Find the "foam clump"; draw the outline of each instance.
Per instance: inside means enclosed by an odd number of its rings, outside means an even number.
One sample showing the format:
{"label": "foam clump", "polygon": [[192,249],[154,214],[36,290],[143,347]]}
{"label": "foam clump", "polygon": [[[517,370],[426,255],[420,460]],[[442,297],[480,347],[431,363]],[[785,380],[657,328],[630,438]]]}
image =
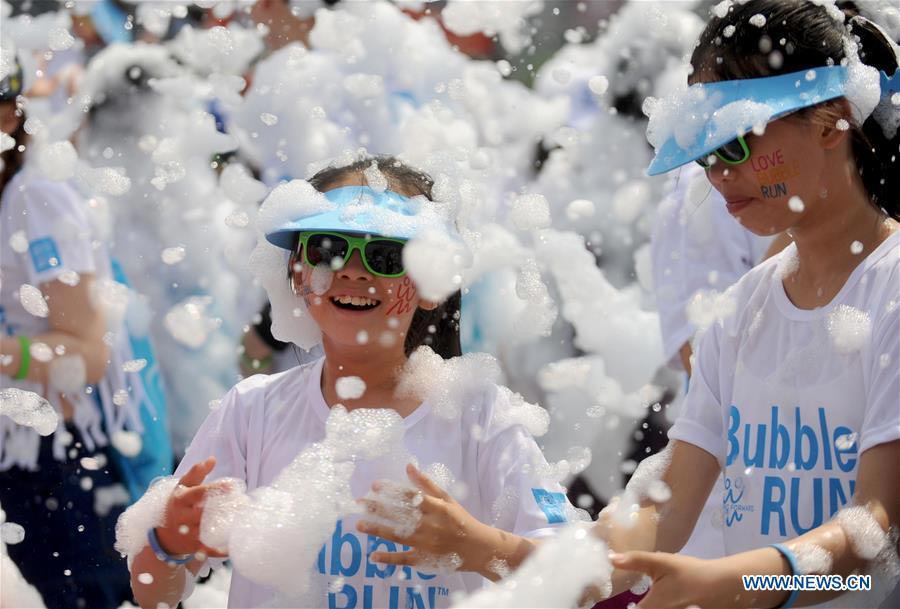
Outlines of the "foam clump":
{"label": "foam clump", "polygon": [[510,213],[510,218],[516,227],[521,230],[531,230],[550,227],[551,219],[548,200],[542,195],[537,193],[521,194],[513,201]]}
{"label": "foam clump", "polygon": [[364,515],[365,520],[388,527],[394,531],[398,536],[405,537],[411,535],[416,529],[422,517],[420,506],[423,500],[422,492],[405,484],[401,484],[390,481],[381,481],[377,490],[372,490],[366,495],[366,499],[380,504],[385,513],[381,514],[369,512]]}
{"label": "foam clump", "polygon": [[715,323],[720,322],[734,314],[737,309],[737,304],[733,292],[727,290],[722,293],[712,290],[698,290],[691,298],[686,307],[687,318],[698,331],[705,331]]}
{"label": "foam clump", "polygon": [[215,481],[206,494],[204,502],[204,509],[200,527],[200,541],[207,547],[222,550],[227,549],[230,532],[234,526],[235,519],[243,508],[250,502],[246,492],[246,483],[242,480],[235,478],[222,478]]}
{"label": "foam clump", "polygon": [[285,342],[291,342],[308,351],[321,340],[321,332],[309,313],[304,300],[293,293],[286,278],[289,255],[287,251],[268,243],[265,235],[285,223],[303,217],[334,210],[335,206],[305,180],[293,180],[276,186],[263,202],[256,217],[257,244],[250,257],[249,267],[258,282],[266,291],[272,306],[272,333],[276,338]]}
{"label": "foam clump", "polygon": [[871,321],[867,313],[848,305],[840,305],[828,315],[827,328],[835,349],[839,353],[846,355],[860,350],[868,341],[871,335]]}
{"label": "foam clump", "polygon": [[834,519],[842,528],[847,536],[853,551],[857,556],[866,560],[871,560],[877,557],[889,540],[888,536],[868,509],[862,506],[854,506],[843,509],[837,513]]}
{"label": "foam clump", "polygon": [[129,564],[133,559],[147,544],[147,531],[164,523],[166,507],[171,494],[179,483],[179,479],[171,476],[158,479],[150,486],[141,499],[127,509],[119,518],[116,525],[116,533],[115,550],[129,559]]}
{"label": "foam clump", "polygon": [[72,354],[54,358],[50,363],[48,369],[48,380],[51,386],[63,393],[68,393],[73,394],[83,389],[87,382],[87,374],[86,363],[83,357],[78,354]]}
{"label": "foam clump", "polygon": [[66,140],[39,146],[36,157],[37,167],[44,176],[53,181],[62,181],[73,177],[78,159],[78,155],[72,143]]}
{"label": "foam clump", "polygon": [[338,397],[343,400],[352,399],[358,399],[364,395],[366,388],[366,383],[359,377],[355,376],[339,377],[335,383],[335,387]]}
{"label": "foam clump", "polygon": [[540,437],[548,432],[550,421],[550,412],[538,405],[527,402],[520,394],[513,392],[504,386],[499,389],[504,398],[499,404],[494,414],[496,424],[501,428],[516,425],[522,425],[533,437]]}
{"label": "foam clump", "polygon": [[560,530],[553,538],[543,541],[525,562],[513,573],[494,586],[486,587],[452,604],[453,609],[498,608],[527,608],[566,607],[576,606],[582,594],[588,586],[594,585],[603,590],[608,590],[613,569],[608,558],[608,547],[604,542],[589,533],[585,526],[573,525]]}
{"label": "foam clump", "polygon": [[397,394],[403,396],[413,396],[430,403],[435,414],[443,418],[452,419],[459,417],[463,409],[468,403],[467,398],[479,390],[483,390],[500,379],[500,368],[496,358],[484,353],[470,353],[447,360],[443,359],[428,347],[421,347],[412,353],[405,366],[398,385]]}
{"label": "foam clump", "polygon": [[47,436],[51,434],[57,429],[59,422],[59,415],[46,399],[33,392],[14,388],[2,388],[0,392],[0,415],[6,415],[17,424],[33,428],[42,436]]}
{"label": "foam clump", "polygon": [[463,243],[438,230],[427,230],[410,241],[403,249],[403,263],[415,285],[420,297],[438,303],[462,288],[463,270],[471,264],[471,255]]}
{"label": "foam clump", "polygon": [[830,574],[833,564],[833,557],[831,553],[819,545],[812,543],[799,543],[790,547],[794,552],[800,574]]}
{"label": "foam clump", "polygon": [[326,424],[327,445],[334,451],[337,458],[347,458],[354,457],[369,460],[384,456],[402,444],[404,429],[401,416],[393,409],[380,409],[362,408],[347,412],[343,407],[333,407]]}
{"label": "foam clump", "polygon": [[25,531],[20,525],[6,521],[6,513],[0,508],[0,607],[20,607],[41,608],[46,607],[39,593],[21,574],[16,564],[8,555],[6,546],[18,543],[24,539]]}
{"label": "foam clump", "polygon": [[174,339],[185,346],[197,349],[205,344],[210,333],[218,327],[218,321],[207,316],[206,310],[212,302],[209,297],[195,297],[188,298],[171,308],[164,317],[164,326]]}
{"label": "foam clump", "polygon": [[[343,516],[361,511],[351,494],[350,482],[356,458],[371,459],[386,456],[399,445],[403,434],[402,418],[395,411],[358,409],[348,413],[343,407],[335,406],[326,423],[326,439],[322,442],[311,445],[280,473],[271,486],[258,488],[251,492],[247,503],[233,497],[230,501],[239,506],[228,542],[229,555],[237,570],[257,583],[274,587],[282,594],[294,600],[309,592],[309,575],[321,547],[332,530],[335,521]],[[271,561],[273,555],[281,556],[283,560]],[[316,488],[316,493],[309,493],[309,488]]]}
{"label": "foam clump", "polygon": [[25,310],[30,314],[36,317],[47,317],[49,313],[49,308],[46,301],[38,288],[29,284],[22,284],[19,289],[19,300]]}

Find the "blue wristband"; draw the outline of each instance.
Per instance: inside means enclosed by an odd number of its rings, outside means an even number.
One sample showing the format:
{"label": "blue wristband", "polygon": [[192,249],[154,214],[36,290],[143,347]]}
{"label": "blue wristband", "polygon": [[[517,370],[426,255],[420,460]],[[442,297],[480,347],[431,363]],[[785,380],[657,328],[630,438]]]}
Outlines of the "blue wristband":
{"label": "blue wristband", "polygon": [[147,536],[150,547],[156,556],[160,561],[170,565],[177,566],[183,565],[194,559],[194,555],[186,555],[180,558],[169,554],[163,549],[158,539],[155,528],[150,528],[148,531]]}
{"label": "blue wristband", "polygon": [[[795,554],[787,547],[781,544],[771,544],[770,546],[778,551],[787,561],[790,567],[792,576],[799,574],[799,569],[797,563]],[[793,606],[799,593],[799,589],[793,589],[786,602],[779,606],[777,609],[788,609]]]}

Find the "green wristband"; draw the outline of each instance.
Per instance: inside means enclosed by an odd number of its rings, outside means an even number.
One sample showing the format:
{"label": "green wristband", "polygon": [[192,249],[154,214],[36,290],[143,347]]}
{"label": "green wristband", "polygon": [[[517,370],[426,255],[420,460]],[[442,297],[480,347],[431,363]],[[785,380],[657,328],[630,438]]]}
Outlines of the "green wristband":
{"label": "green wristband", "polygon": [[18,339],[20,347],[20,360],[18,370],[14,377],[17,380],[22,380],[26,379],[30,368],[31,356],[30,352],[31,340],[29,337],[19,335]]}

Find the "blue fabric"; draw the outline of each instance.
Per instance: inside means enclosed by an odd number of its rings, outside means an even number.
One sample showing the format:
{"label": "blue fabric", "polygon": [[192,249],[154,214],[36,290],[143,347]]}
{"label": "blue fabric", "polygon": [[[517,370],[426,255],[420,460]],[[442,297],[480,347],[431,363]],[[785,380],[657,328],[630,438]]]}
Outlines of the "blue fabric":
{"label": "blue fabric", "polygon": [[[148,337],[137,337],[129,334],[133,358],[146,360],[147,364],[139,373],[143,385],[144,399],[140,406],[140,417],[144,428],[141,452],[133,457],[127,457],[116,451],[112,451],[121,471],[130,495],[134,501],[140,498],[155,478],[172,474],[173,452],[168,429],[166,401],[162,381],[152,345]],[[123,270],[117,261],[112,261],[114,280],[125,285],[129,285]]]}
{"label": "blue fabric", "polygon": [[[14,467],[0,474],[0,499],[7,521],[22,525],[26,532],[23,542],[7,546],[6,550],[26,580],[39,591],[47,608],[117,609],[126,601],[133,602],[126,562],[114,549],[116,521],[124,510],[124,505],[105,506],[109,511],[96,511],[98,491],[122,482],[111,447],[99,447],[94,451],[88,451],[75,425],[67,424],[66,429],[72,436],[67,461],[57,461],[53,455],[54,435],[41,437],[37,471],[30,471]],[[82,465],[88,457],[105,464],[96,469],[85,469]]]}
{"label": "blue fabric", "polygon": [[[416,236],[416,222],[403,222],[414,219],[419,213],[420,203],[400,194],[387,190],[379,192],[367,186],[346,186],[323,193],[326,199],[334,205],[334,209],[294,219],[266,234],[267,240],[274,245],[284,249],[292,249],[295,234],[302,231],[329,231],[356,234],[369,234],[402,239],[410,239]],[[384,218],[379,213],[378,217],[366,210],[350,215],[346,208],[362,203],[364,197],[370,200],[372,211],[380,208],[396,215],[398,222],[392,226],[390,231],[385,231]],[[447,231],[448,227],[436,227]]]}
{"label": "blue fabric", "polygon": [[697,92],[697,108],[686,108],[688,112],[694,111],[703,112],[709,105],[714,108],[701,128],[697,129],[694,139],[683,148],[677,141],[674,135],[668,138],[658,150],[647,171],[650,176],[667,172],[711,153],[737,136],[749,133],[761,117],[755,113],[733,129],[715,129],[715,123],[721,110],[733,102],[748,101],[769,106],[771,110],[765,120],[770,121],[794,111],[843,96],[847,80],[847,68],[843,66],[829,66],[809,70],[805,70],[777,76],[706,83],[692,85],[690,89]]}
{"label": "blue fabric", "polygon": [[123,10],[110,0],[101,0],[96,2],[90,14],[91,20],[96,31],[106,44],[119,43],[130,43],[133,39],[133,29],[126,29],[127,16]]}

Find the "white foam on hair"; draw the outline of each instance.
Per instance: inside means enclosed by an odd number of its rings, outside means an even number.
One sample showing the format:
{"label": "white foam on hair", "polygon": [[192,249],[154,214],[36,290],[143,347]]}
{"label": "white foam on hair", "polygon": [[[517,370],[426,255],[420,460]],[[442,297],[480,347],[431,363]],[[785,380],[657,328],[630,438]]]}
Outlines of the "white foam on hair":
{"label": "white foam on hair", "polygon": [[279,185],[267,196],[259,210],[256,221],[257,244],[250,258],[250,269],[259,283],[266,291],[272,306],[272,333],[278,340],[294,343],[307,351],[320,342],[321,334],[318,326],[309,314],[305,301],[293,293],[287,278],[289,254],[287,250],[274,246],[266,240],[265,235],[280,226],[297,218],[333,210],[335,206],[309,183],[302,180],[295,180]]}

